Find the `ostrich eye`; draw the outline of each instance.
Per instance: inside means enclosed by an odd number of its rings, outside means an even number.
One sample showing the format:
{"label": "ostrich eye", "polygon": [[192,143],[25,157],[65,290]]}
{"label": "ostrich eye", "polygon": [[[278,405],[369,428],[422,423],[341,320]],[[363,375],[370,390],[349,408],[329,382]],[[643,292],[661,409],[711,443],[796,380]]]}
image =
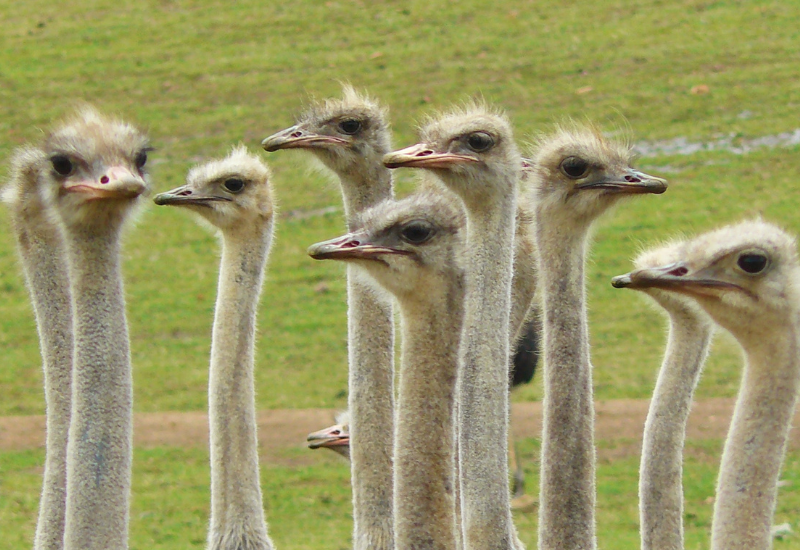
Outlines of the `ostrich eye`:
{"label": "ostrich eye", "polygon": [[563,173],[570,178],[575,179],[583,177],[587,172],[589,167],[586,161],[577,157],[568,157],[563,160],[560,167]]}
{"label": "ostrich eye", "polygon": [[230,178],[224,181],[223,187],[228,191],[234,193],[238,193],[243,190],[245,184],[243,180],[238,178]]}
{"label": "ostrich eye", "polygon": [[425,223],[421,222],[412,222],[401,229],[401,237],[406,241],[412,244],[422,244],[431,238],[434,232],[432,227]]}
{"label": "ostrich eye", "polygon": [[135,158],[135,164],[137,169],[141,170],[145,165],[147,161],[148,156],[147,155],[147,151],[142,150],[138,153]]}
{"label": "ostrich eye", "polygon": [[74,167],[72,163],[68,157],[64,155],[54,155],[50,160],[54,170],[61,176],[69,176],[73,171]]}
{"label": "ostrich eye", "polygon": [[492,136],[485,132],[476,132],[469,135],[467,139],[467,144],[469,148],[476,152],[484,152],[491,148],[494,144],[494,140]]}
{"label": "ostrich eye", "polygon": [[748,253],[740,256],[737,261],[737,265],[745,272],[751,274],[756,274],[761,272],[766,268],[768,261],[767,257],[761,254],[753,253]]}
{"label": "ostrich eye", "polygon": [[354,119],[348,119],[340,122],[338,126],[340,131],[348,135],[353,135],[360,131],[362,126],[361,121]]}

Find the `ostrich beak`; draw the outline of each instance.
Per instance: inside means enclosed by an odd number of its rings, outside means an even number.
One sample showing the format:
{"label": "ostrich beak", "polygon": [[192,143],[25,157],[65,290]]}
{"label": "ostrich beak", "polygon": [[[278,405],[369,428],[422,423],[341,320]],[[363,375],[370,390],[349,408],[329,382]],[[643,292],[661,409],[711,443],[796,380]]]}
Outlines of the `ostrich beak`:
{"label": "ostrich beak", "polygon": [[314,244],[308,249],[308,253],[313,259],[322,260],[326,259],[343,260],[369,260],[382,261],[381,256],[388,254],[410,255],[409,251],[402,250],[370,243],[365,232],[354,232],[341,237]]}
{"label": "ostrich beak", "polygon": [[341,425],[338,424],[310,434],[307,436],[308,448],[314,449],[324,447],[331,447],[349,445],[350,439],[349,433],[344,430]]}
{"label": "ostrich beak", "polygon": [[66,192],[83,194],[91,200],[112,200],[133,199],[147,192],[148,187],[143,178],[133,173],[127,168],[119,166],[114,166],[107,169],[103,175],[97,180],[83,180],[72,182],[66,181],[63,188]]}
{"label": "ostrich beak", "polygon": [[346,140],[335,136],[325,135],[311,132],[303,128],[303,125],[296,125],[276,133],[266,138],[262,142],[262,147],[268,152],[274,152],[281,149],[322,147],[328,144],[347,144]]}
{"label": "ostrich beak", "polygon": [[624,275],[617,276],[612,279],[612,286],[619,288],[641,289],[654,288],[684,293],[693,296],[701,295],[706,296],[716,296],[716,290],[735,290],[743,293],[755,299],[756,297],[752,292],[736,284],[711,277],[703,277],[701,272],[689,276],[690,270],[684,262],[679,262],[659,267],[639,269]]}
{"label": "ostrich beak", "polygon": [[196,205],[210,207],[210,203],[218,201],[224,201],[229,202],[233,199],[223,196],[199,193],[188,185],[185,185],[157,195],[154,199],[155,204],[160,205],[168,205],[183,206]]}
{"label": "ostrich beak", "polygon": [[609,176],[603,178],[598,181],[592,181],[579,184],[574,187],[575,190],[590,189],[602,189],[613,193],[636,194],[661,194],[666,191],[668,185],[666,180],[661,178],[655,177],[633,169],[630,169],[619,177]]}
{"label": "ostrich beak", "polygon": [[459,164],[480,162],[477,158],[471,156],[452,153],[438,153],[428,145],[424,143],[420,143],[403,149],[386,154],[383,158],[383,164],[389,168],[409,167],[424,168],[448,168],[453,165]]}

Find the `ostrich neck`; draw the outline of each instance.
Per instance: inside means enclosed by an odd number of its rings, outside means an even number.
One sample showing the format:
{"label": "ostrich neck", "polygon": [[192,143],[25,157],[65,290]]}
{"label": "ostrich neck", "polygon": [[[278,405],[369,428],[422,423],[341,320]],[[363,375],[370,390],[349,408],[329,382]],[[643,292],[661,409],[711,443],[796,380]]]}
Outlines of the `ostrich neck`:
{"label": "ostrich neck", "polygon": [[514,231],[515,193],[509,193],[495,209],[468,208],[467,224],[466,283],[464,324],[460,356],[458,426],[462,523],[466,548],[511,548],[515,537],[509,506],[507,432],[508,412],[509,309],[511,288]]}
{"label": "ostrich neck", "polygon": [[127,548],[128,513],[131,473],[132,435],[132,384],[128,334],[121,272],[119,227],[102,230],[67,228],[67,236],[74,317],[74,365],[71,420],[68,448],[65,549],[115,550]]}
{"label": "ostrich neck", "polygon": [[15,220],[18,247],[36,318],[42,355],[46,404],[46,455],[41,498],[34,545],[34,550],[55,550],[63,547],[64,519],[66,500],[66,453],[70,417],[73,344],[72,337],[72,311],[66,255],[63,240],[54,225],[40,216],[31,221],[20,219]]}
{"label": "ostrich neck", "polygon": [[540,275],[542,283],[544,312],[544,390],[540,501],[539,549],[595,549],[595,451],[593,437],[594,412],[584,285],[584,266],[588,230],[571,231],[541,215],[537,219],[537,240],[541,259]]}
{"label": "ostrich neck", "polygon": [[463,294],[460,285],[453,285],[446,296],[437,296],[436,303],[427,302],[416,307],[407,307],[401,301],[403,350],[400,372],[394,467],[396,548],[424,548],[446,550],[455,548],[454,469],[454,413],[459,337],[463,313]]}
{"label": "ostrich neck", "polygon": [[259,476],[254,383],[254,349],[257,311],[272,234],[272,221],[233,235],[223,232],[223,247],[213,329],[209,381],[209,403],[211,482],[211,523],[209,533],[209,549],[225,547],[222,541],[245,533],[259,540],[266,540],[267,531],[262,504]]}
{"label": "ostrich neck", "polygon": [[[394,330],[392,305],[354,275],[352,266],[348,266],[348,320],[349,404],[351,439],[351,480],[353,492],[354,546],[356,550],[379,550],[393,548],[392,505],[392,462],[394,426],[394,348]],[[392,197],[392,180],[390,171],[380,164],[352,174],[339,173],[348,229],[356,229],[358,215],[367,208]]]}
{"label": "ostrich neck", "polygon": [[770,530],[777,493],[777,484],[797,396],[800,377],[799,341],[797,325],[780,330],[761,335],[761,339],[742,344],[748,358],[730,429],[722,457],[712,524],[711,549],[739,550],[772,547]]}
{"label": "ostrich neck", "polygon": [[358,215],[365,210],[385,200],[393,197],[392,175],[390,170],[379,163],[368,163],[351,172],[338,172],[347,222],[349,232],[357,229]]}
{"label": "ostrich neck", "polygon": [[646,550],[683,550],[683,521],[682,456],[686,427],[694,391],[707,355],[713,331],[712,324],[685,310],[669,309],[670,321],[669,335],[664,357],[645,424],[639,486],[641,531],[641,549]]}

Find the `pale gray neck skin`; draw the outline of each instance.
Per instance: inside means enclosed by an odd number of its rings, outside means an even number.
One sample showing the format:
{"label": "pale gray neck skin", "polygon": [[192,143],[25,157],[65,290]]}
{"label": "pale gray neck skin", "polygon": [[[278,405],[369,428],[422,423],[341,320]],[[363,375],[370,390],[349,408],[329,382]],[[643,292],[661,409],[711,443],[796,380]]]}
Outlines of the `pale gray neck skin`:
{"label": "pale gray neck skin", "polygon": [[[354,546],[356,550],[377,550],[393,548],[392,503],[392,465],[394,422],[394,329],[392,304],[352,273],[353,266],[348,266],[348,325],[349,393],[348,404],[351,417],[351,480],[353,492]],[[358,215],[366,209],[393,196],[391,172],[379,162],[365,162],[362,170],[354,170],[349,173],[336,171],[340,179],[348,230],[356,229]]]}
{"label": "pale gray neck skin", "polygon": [[790,326],[778,328],[745,342],[739,339],[748,357],[728,437],[723,451],[713,516],[711,550],[768,549],[773,545],[770,530],[777,494],[777,484],[798,392],[800,377],[800,331],[795,318]]}
{"label": "pale gray neck skin", "polygon": [[65,231],[68,253],[74,316],[74,365],[71,420],[67,453],[67,492],[65,546],[66,550],[119,550],[127,548],[132,449],[132,386],[129,344],[120,261],[120,227],[99,228],[69,228]]}
{"label": "pale gray neck skin", "polygon": [[454,496],[454,482],[455,437],[454,411],[460,330],[463,317],[463,289],[460,281],[454,281],[442,295],[433,289],[424,303],[400,303],[403,341],[402,361],[400,371],[397,421],[395,434],[394,489],[396,548],[409,549],[453,550],[456,546],[456,522]]}
{"label": "pale gray neck skin", "polygon": [[44,215],[37,215],[32,219],[26,214],[12,212],[19,253],[30,293],[38,328],[43,364],[46,406],[46,454],[41,497],[34,546],[34,550],[61,550],[64,543],[64,522],[66,503],[66,467],[67,440],[70,418],[73,340],[72,333],[72,311],[66,255],[63,240],[55,224]]}
{"label": "pale gray neck skin", "polygon": [[540,255],[540,276],[544,310],[543,336],[544,380],[543,426],[541,460],[539,526],[539,549],[550,550],[592,549],[596,547],[595,532],[595,479],[594,414],[584,283],[584,265],[589,225],[565,230],[566,221],[540,214],[536,219],[537,244]]}
{"label": "pale gray neck skin", "polygon": [[708,351],[713,333],[713,325],[709,319],[700,318],[688,308],[682,308],[677,304],[665,303],[658,300],[670,315],[669,335],[662,366],[660,370],[644,429],[639,485],[641,546],[642,550],[683,550],[683,502],[682,473],[685,432],[694,391],[700,376]]}
{"label": "pale gray neck skin", "polygon": [[488,549],[515,548],[518,544],[510,512],[507,450],[508,416],[509,314],[515,227],[516,185],[487,212],[485,201],[465,202],[467,213],[467,248],[465,252],[466,278],[465,318],[461,341],[460,360],[461,365],[458,383],[458,431],[462,525],[465,549]]}
{"label": "pale gray neck skin", "polygon": [[268,536],[260,486],[254,383],[254,355],[257,308],[272,238],[272,217],[269,222],[245,227],[235,234],[223,231],[223,248],[213,330],[209,382],[210,455],[211,463],[211,515],[208,539],[209,550],[264,550],[274,548]]}

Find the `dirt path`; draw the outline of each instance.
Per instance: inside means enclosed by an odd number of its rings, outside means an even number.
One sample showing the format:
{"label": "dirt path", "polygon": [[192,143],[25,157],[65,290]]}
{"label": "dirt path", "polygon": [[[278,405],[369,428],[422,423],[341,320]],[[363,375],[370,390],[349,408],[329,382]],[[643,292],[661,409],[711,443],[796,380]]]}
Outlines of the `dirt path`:
{"label": "dirt path", "polygon": [[[611,400],[596,402],[596,437],[599,442],[612,443],[600,446],[599,457],[626,456],[639,453],[643,427],[649,400]],[[135,445],[139,447],[180,446],[208,446],[207,415],[201,412],[163,412],[159,413],[139,413],[135,415]],[[307,434],[332,424],[334,411],[327,409],[283,409],[260,411],[258,415],[259,440],[263,450],[277,449],[304,446]],[[734,403],[733,398],[715,398],[694,402],[688,430],[688,439],[722,439],[726,435]],[[20,417],[0,417],[0,450],[23,450],[44,446],[44,416],[24,416]],[[512,409],[512,430],[517,437],[536,437],[540,436],[542,415],[541,403],[515,403]],[[792,448],[800,448],[800,430],[793,430],[790,435]],[[795,425],[800,424],[800,414],[795,414]]]}

